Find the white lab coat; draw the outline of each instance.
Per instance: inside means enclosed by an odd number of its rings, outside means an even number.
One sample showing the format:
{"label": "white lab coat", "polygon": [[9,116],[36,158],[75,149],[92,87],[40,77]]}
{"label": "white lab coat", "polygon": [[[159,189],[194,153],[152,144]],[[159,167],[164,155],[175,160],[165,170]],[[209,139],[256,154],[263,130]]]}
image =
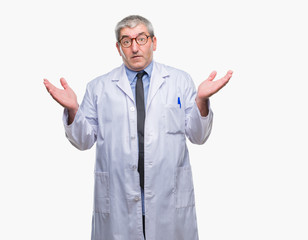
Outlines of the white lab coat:
{"label": "white lab coat", "polygon": [[[187,136],[192,143],[203,144],[211,132],[213,114],[211,109],[207,117],[201,117],[195,102],[196,92],[193,82],[187,73],[171,67],[154,62],[147,101],[144,138],[144,157],[145,231],[147,240],[198,240],[198,235],[195,208],[194,189],[189,156],[185,140]],[[63,118],[67,138],[76,147],[81,150],[89,149],[96,143],[95,185],[94,194],[94,203],[92,225],[92,240],[143,240],[141,195],[139,182],[138,163],[137,117],[134,97],[123,65],[108,73],[95,79],[89,83],[83,100],[72,124],[67,126],[67,113],[65,109]]]}

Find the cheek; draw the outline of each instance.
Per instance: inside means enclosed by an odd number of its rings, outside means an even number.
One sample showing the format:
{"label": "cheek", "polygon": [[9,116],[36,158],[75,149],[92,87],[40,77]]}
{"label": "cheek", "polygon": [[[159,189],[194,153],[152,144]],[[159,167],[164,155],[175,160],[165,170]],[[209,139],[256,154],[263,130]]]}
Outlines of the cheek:
{"label": "cheek", "polygon": [[119,48],[120,52],[120,54],[126,61],[127,58],[125,53],[123,52],[122,47]]}
{"label": "cheek", "polygon": [[150,58],[153,54],[153,51],[155,51],[155,45],[154,47],[152,43],[150,47],[148,50],[147,54]]}

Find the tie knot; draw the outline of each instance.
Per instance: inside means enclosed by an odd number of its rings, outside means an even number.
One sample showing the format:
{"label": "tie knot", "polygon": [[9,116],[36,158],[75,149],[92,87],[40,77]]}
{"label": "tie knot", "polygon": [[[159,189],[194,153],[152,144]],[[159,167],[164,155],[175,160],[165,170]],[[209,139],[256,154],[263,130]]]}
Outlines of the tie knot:
{"label": "tie knot", "polygon": [[137,76],[137,80],[139,79],[143,79],[141,78],[147,73],[144,71],[142,71],[138,73]]}

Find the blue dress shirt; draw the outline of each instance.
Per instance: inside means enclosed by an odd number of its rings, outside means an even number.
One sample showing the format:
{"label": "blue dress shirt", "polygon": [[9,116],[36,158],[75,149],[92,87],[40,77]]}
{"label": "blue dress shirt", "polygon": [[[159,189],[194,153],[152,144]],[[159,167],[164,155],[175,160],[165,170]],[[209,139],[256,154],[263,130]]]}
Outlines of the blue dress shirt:
{"label": "blue dress shirt", "polygon": [[[144,94],[145,106],[146,108],[148,92],[150,83],[150,80],[152,72],[153,66],[153,62],[151,62],[144,70],[147,74],[143,76],[142,81],[143,79]],[[136,76],[138,72],[133,71],[129,69],[125,66],[126,73],[132,90],[134,98],[135,98],[135,89],[137,80],[137,76]]]}
{"label": "blue dress shirt", "polygon": [[[151,62],[144,70],[147,74],[144,75],[142,79],[143,83],[144,90],[144,94],[145,108],[147,104],[147,99],[149,88],[151,76],[153,68],[153,62]],[[137,74],[138,72],[133,71],[129,69],[125,66],[126,73],[131,87],[134,98],[135,98],[135,90],[137,78]],[[144,191],[145,190],[141,189],[142,208],[142,214],[145,215],[144,198]]]}

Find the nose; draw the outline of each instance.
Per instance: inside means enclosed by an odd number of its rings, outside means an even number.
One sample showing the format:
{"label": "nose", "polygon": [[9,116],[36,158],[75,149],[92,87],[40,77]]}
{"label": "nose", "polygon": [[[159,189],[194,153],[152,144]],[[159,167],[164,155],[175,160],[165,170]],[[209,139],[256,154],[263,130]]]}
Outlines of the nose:
{"label": "nose", "polygon": [[132,39],[131,47],[133,52],[135,53],[138,52],[139,48],[139,46],[136,41],[136,39]]}

